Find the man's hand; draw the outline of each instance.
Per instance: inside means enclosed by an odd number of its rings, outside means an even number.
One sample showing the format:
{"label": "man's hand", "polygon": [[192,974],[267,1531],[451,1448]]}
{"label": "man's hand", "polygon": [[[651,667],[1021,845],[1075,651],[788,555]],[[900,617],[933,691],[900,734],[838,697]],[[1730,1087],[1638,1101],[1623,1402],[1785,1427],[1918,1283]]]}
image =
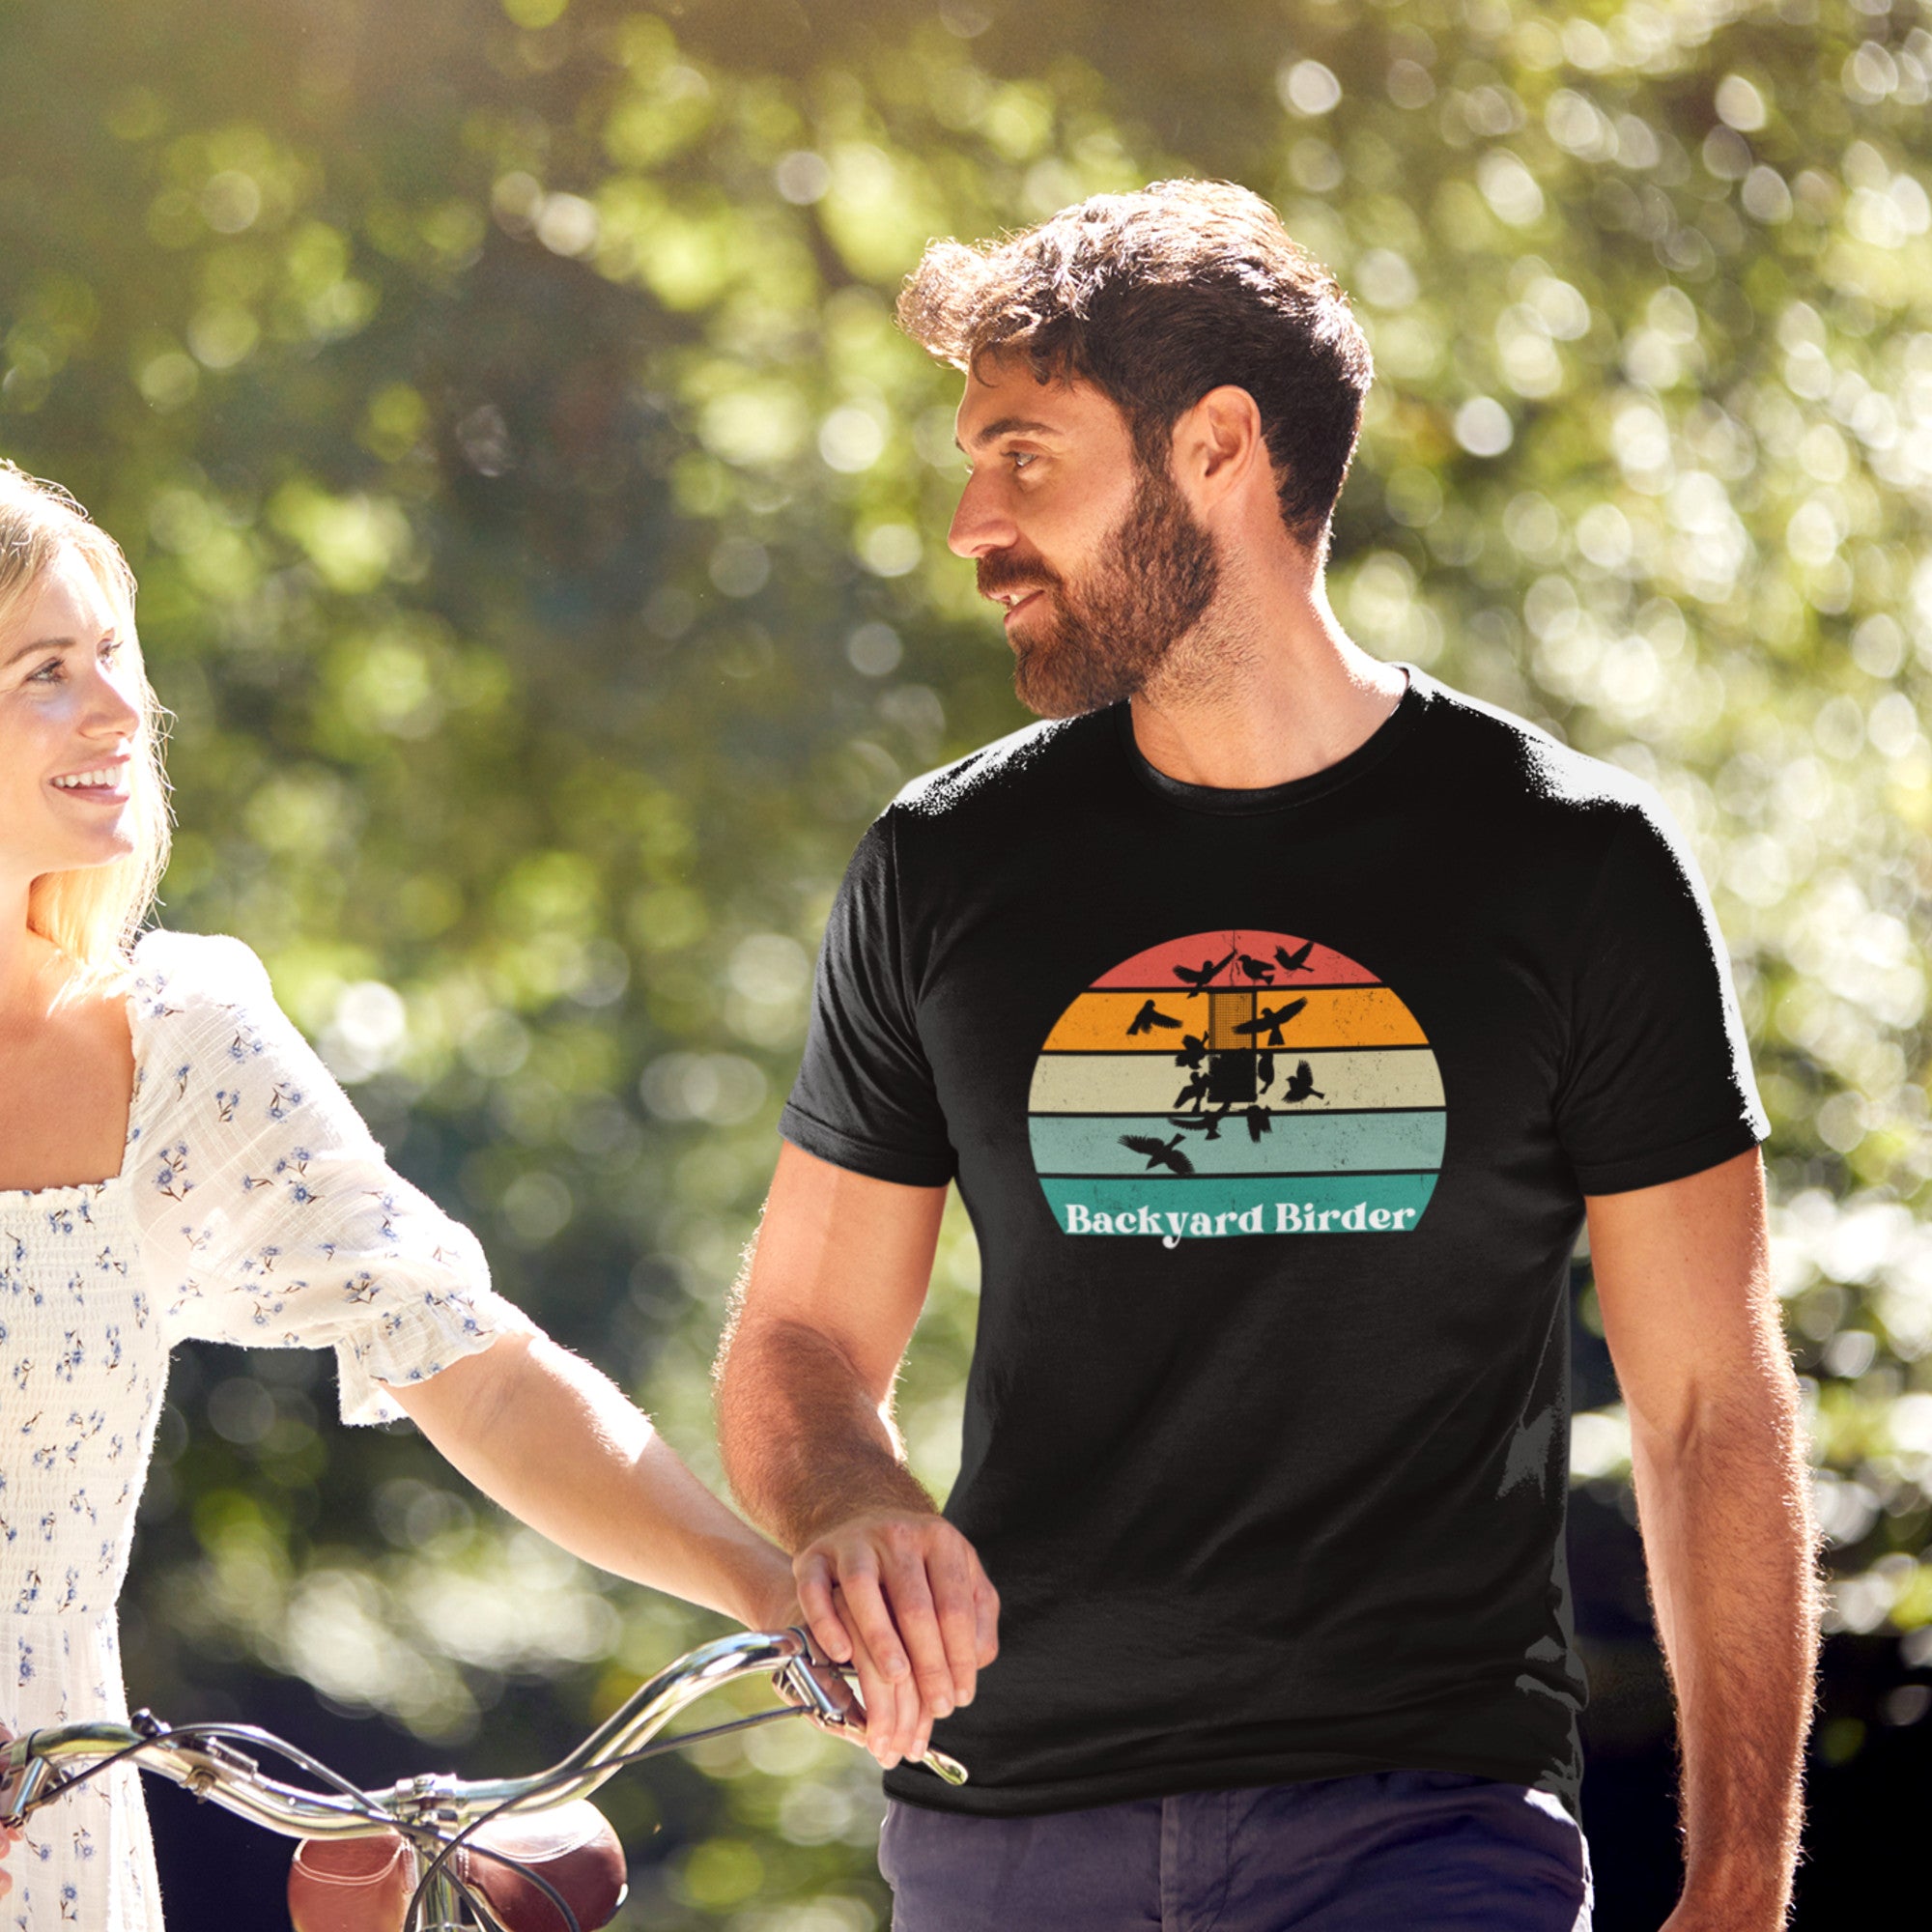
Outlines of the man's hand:
{"label": "man's hand", "polygon": [[874,1510],[852,1518],[808,1542],[793,1560],[799,1597],[816,1641],[836,1662],[855,1664],[867,1719],[866,1743],[884,1768],[925,1753],[933,1721],[973,1701],[979,1671],[997,1656],[998,1599],[970,1544],[940,1516],[905,1510]]}

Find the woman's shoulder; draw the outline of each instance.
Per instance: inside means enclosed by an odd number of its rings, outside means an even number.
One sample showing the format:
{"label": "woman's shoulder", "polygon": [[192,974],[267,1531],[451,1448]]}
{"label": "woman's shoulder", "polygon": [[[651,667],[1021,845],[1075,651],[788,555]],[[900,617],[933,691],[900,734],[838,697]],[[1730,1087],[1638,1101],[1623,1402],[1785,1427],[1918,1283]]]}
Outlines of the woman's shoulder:
{"label": "woman's shoulder", "polygon": [[266,969],[251,949],[240,939],[222,935],[204,935],[155,929],[142,934],[132,951],[129,997],[136,1024],[147,1026],[180,1016],[222,1009],[256,1008],[273,999]]}

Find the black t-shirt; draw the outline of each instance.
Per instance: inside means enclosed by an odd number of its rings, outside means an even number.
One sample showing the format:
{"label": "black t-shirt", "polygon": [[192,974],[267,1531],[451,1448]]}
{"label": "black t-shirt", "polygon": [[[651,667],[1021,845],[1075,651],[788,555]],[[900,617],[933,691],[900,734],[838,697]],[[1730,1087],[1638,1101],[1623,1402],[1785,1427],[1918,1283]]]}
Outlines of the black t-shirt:
{"label": "black t-shirt", "polygon": [[1585,1197],[1669,1182],[1746,1151],[1765,1135],[1719,939],[1689,857],[1651,789],[1414,671],[1406,696],[1364,746],[1319,775],[1257,792],[1180,785],[1140,756],[1126,707],[1028,729],[910,785],[865,836],[828,923],[805,1061],[781,1130],[812,1155],[889,1182],[958,1185],[982,1250],[981,1307],[950,1518],[976,1547],[1003,1600],[1002,1649],[972,1705],[934,1730],[973,1775],[958,1791],[908,1767],[887,1778],[895,1798],[963,1812],[1012,1815],[1392,1768],[1445,1769],[1539,1785],[1577,1804],[1582,1674],[1575,1655],[1563,1548],[1569,1426],[1567,1269]]}

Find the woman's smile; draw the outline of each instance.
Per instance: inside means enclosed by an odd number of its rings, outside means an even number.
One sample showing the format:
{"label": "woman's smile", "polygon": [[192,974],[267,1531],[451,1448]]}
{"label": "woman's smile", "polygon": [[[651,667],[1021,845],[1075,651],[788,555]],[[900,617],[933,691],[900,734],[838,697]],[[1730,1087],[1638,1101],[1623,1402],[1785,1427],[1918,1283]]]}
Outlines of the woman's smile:
{"label": "woman's smile", "polygon": [[128,804],[131,795],[128,777],[129,757],[125,753],[50,780],[50,785],[64,796],[115,806]]}

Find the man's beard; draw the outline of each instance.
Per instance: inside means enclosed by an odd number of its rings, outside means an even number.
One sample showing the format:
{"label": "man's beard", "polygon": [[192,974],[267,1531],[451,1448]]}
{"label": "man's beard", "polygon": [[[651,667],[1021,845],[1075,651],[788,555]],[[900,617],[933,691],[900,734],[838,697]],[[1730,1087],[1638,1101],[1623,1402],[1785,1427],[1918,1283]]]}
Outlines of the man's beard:
{"label": "man's beard", "polygon": [[1102,545],[1094,565],[1074,582],[1053,571],[1037,554],[1003,551],[980,558],[977,581],[983,595],[1018,586],[1041,589],[1040,602],[1009,636],[1015,652],[1014,689],[1021,701],[1041,718],[1081,716],[1137,694],[1211,605],[1218,582],[1218,562],[1212,539],[1167,474],[1137,464],[1137,482],[1129,509]]}

